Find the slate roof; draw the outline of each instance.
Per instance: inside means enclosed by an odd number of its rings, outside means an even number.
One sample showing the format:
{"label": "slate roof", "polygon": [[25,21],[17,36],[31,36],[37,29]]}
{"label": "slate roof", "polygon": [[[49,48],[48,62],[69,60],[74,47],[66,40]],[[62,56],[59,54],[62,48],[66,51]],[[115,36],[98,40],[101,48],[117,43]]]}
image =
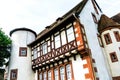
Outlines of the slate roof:
{"label": "slate roof", "polygon": [[98,31],[100,32],[107,28],[112,27],[120,26],[120,24],[114,21],[110,18],[103,14],[100,19],[100,20],[98,24]]}
{"label": "slate roof", "polygon": [[110,18],[116,22],[118,22],[120,25],[120,13],[118,13],[118,14]]}
{"label": "slate roof", "polygon": [[43,35],[46,33],[50,30],[52,29],[50,28],[56,27],[57,24],[58,26],[58,21],[63,22],[63,21],[65,18],[70,16],[75,13],[76,15],[80,13],[84,6],[88,0],[84,0],[81,2],[68,12],[64,15],[61,17],[60,17],[53,23],[49,26],[46,27],[46,29],[39,33],[37,38],[41,38],[39,37]]}
{"label": "slate roof", "polygon": [[29,31],[33,33],[34,33],[34,34],[37,38],[37,36],[36,32],[35,32],[32,30],[24,27],[22,28],[17,28],[10,31],[10,37],[14,32],[22,30],[23,31]]}
{"label": "slate roof", "polygon": [[49,26],[46,27],[43,31],[39,33],[36,39],[37,40],[28,45],[31,45],[35,43],[38,43],[36,42],[40,40],[39,39],[51,32],[51,30],[56,29],[54,28],[58,27],[58,25],[62,24],[62,23],[72,16],[73,16],[73,14],[76,16],[78,16],[84,7],[84,6],[87,2],[89,0],[84,0],[82,1],[72,9],[71,10],[61,17],[60,17],[53,23]]}

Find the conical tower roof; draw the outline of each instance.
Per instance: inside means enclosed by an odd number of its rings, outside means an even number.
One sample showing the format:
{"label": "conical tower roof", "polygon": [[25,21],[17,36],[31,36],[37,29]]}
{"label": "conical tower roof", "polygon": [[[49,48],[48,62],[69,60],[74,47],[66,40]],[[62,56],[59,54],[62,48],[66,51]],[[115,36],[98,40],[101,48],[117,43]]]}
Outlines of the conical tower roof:
{"label": "conical tower roof", "polygon": [[111,27],[112,28],[117,27],[115,26],[120,26],[120,24],[118,24],[118,23],[114,21],[110,18],[103,14],[100,19],[100,20],[98,24],[98,31],[100,32],[107,28]]}

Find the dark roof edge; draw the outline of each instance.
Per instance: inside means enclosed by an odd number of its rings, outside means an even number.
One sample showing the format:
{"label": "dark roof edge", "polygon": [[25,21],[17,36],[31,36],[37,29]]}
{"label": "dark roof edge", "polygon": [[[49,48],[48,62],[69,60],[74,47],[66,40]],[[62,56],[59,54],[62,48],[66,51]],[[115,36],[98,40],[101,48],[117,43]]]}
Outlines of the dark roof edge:
{"label": "dark roof edge", "polygon": [[29,31],[33,33],[34,33],[35,37],[37,37],[37,36],[36,32],[30,29],[26,28],[18,28],[11,30],[9,35],[11,36],[14,32],[21,30],[25,31]]}

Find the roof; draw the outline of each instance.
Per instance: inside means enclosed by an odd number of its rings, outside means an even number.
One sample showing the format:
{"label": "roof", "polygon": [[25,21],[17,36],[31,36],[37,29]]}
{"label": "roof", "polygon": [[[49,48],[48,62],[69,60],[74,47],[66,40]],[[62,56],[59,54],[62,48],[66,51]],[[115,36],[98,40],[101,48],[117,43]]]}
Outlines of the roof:
{"label": "roof", "polygon": [[112,27],[112,28],[118,26],[120,26],[120,24],[118,24],[118,23],[114,21],[110,18],[103,14],[100,19],[99,23],[98,24],[98,31],[100,32],[107,28]]}
{"label": "roof", "polygon": [[45,29],[41,32],[39,33],[37,38],[40,38],[40,36],[45,34],[45,32],[46,32],[52,28],[55,27],[57,27],[56,24],[57,26],[59,21],[59,25],[61,21],[62,23],[65,19],[66,18],[70,16],[75,13],[75,14],[79,14],[88,0],[84,0],[81,2],[68,12],[64,15],[61,17],[60,17],[53,23],[49,26],[45,27],[47,28]]}
{"label": "roof", "polygon": [[118,13],[118,14],[110,18],[116,22],[118,22],[120,25],[120,13]]}
{"label": "roof", "polygon": [[51,31],[57,27],[58,29],[58,26],[64,23],[66,22],[64,21],[67,21],[69,19],[74,19],[71,17],[78,16],[82,10],[84,6],[87,2],[89,0],[84,0],[82,1],[73,8],[71,10],[61,17],[60,17],[53,23],[49,26],[46,27],[43,31],[39,33],[37,37],[36,41],[32,42],[32,43],[28,45],[31,45],[35,43],[37,43],[35,42],[40,40],[39,39],[48,34],[51,32],[53,32]]}
{"label": "roof", "polygon": [[26,28],[17,28],[10,31],[10,37],[14,32],[22,30],[24,31],[28,31],[32,32],[35,36],[37,36],[36,32],[33,31],[33,30]]}

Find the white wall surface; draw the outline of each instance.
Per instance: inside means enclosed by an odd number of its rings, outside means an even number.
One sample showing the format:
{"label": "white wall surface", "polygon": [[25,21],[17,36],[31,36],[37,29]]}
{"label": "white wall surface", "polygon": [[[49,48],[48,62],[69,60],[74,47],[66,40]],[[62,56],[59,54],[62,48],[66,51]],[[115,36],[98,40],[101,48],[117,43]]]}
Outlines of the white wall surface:
{"label": "white wall surface", "polygon": [[76,60],[75,60],[72,58],[71,57],[73,70],[74,76],[74,80],[85,80],[85,70],[83,68],[83,62],[80,57],[79,54],[77,57],[76,55]]}
{"label": "white wall surface", "polygon": [[[98,41],[97,35],[98,31],[97,30],[97,26],[94,22],[92,17],[91,12],[94,13],[95,13],[94,8],[91,6],[93,6],[91,0],[88,0],[88,1],[86,5],[79,16],[80,16],[79,18],[82,25],[83,23],[83,25],[85,29],[88,42],[89,47],[91,50],[92,56],[95,60],[96,61],[96,65],[98,72],[98,76],[100,80],[111,80],[109,73],[110,73],[106,66],[106,62],[104,58],[103,53]],[[99,19],[101,12],[98,16],[96,13],[97,18]]]}

